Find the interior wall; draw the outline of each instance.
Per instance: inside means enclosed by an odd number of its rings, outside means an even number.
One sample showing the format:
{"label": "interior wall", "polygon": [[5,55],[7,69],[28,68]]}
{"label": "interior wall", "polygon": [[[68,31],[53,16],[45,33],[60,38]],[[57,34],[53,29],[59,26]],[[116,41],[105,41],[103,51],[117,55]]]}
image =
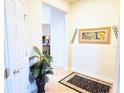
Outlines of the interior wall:
{"label": "interior wall", "polygon": [[42,36],[50,36],[50,31],[51,33],[50,28],[50,24],[42,24]]}
{"label": "interior wall", "polygon": [[[68,39],[68,49],[69,53],[68,58],[68,67],[71,68],[71,64],[72,64],[73,64],[73,69],[78,71],[80,72],[84,72],[82,71],[89,73],[104,76],[102,77],[107,77],[111,79],[113,78],[115,66],[115,61],[116,43],[116,39],[115,39],[113,31],[112,30],[111,37],[111,43],[110,45],[100,44],[80,44],[78,43],[78,39],[77,35],[74,44],[71,45],[70,41],[74,30],[78,27],[79,28],[84,28],[97,27],[106,26],[119,25],[119,1],[117,0],[103,0],[80,0],[75,3],[71,6],[66,0],[42,0],[42,2],[46,3],[67,12],[66,19],[67,17],[67,23]],[[42,15],[41,10],[41,0],[34,0],[36,1],[29,0],[25,0],[27,1],[26,10],[26,16],[27,14],[26,22],[26,26],[27,26],[26,30],[28,30],[30,34],[29,37],[30,42],[29,47],[32,48],[32,46],[37,45],[41,48],[42,25],[41,27],[42,20],[41,15]],[[72,47],[72,59],[71,58],[71,48],[69,47]],[[90,51],[90,53],[86,52],[89,51]],[[71,59],[72,61],[72,63],[71,63]],[[71,37],[70,35],[71,33]]]}
{"label": "interior wall", "polygon": [[42,24],[50,24],[50,13],[51,9],[48,5],[44,4],[42,4]]}
{"label": "interior wall", "polygon": [[65,26],[65,17],[66,13],[55,8],[52,8],[51,11],[51,46],[50,44],[51,48],[51,54],[53,58],[53,62],[54,60],[53,64],[57,66],[62,67],[65,69],[67,68],[68,61],[67,58],[67,52],[68,54],[67,49],[67,44],[66,40],[67,38],[67,34],[66,34],[67,32]]}
{"label": "interior wall", "polygon": [[65,12],[70,12],[70,3],[69,3],[65,0],[42,0],[43,2],[50,5],[62,10],[67,11]]}
{"label": "interior wall", "polygon": [[42,23],[40,22],[42,22],[41,18],[42,20],[41,7],[41,0],[26,0],[25,3],[25,28],[29,34],[28,33],[28,38],[29,44],[28,43],[29,51],[30,53],[30,49],[31,50],[33,46],[37,46],[38,47],[42,50],[42,37],[41,39],[42,33]]}
{"label": "interior wall", "polygon": [[[44,19],[43,20],[43,16],[45,16],[44,14],[42,17],[42,11],[46,11],[46,10],[42,10],[42,7],[43,3],[48,4],[59,9],[63,11],[68,12],[68,14],[66,16],[67,20],[68,19],[66,23],[67,23],[67,29],[66,31],[70,32],[70,27],[71,29],[70,24],[70,4],[65,0],[34,0],[36,1],[29,0],[25,0],[25,19],[26,17],[25,23],[26,29],[28,32],[29,33],[30,33],[28,37],[28,41],[30,41],[28,45],[29,45],[29,53],[31,49],[34,45],[37,46],[42,49],[42,41],[41,43],[42,39],[41,41],[42,37],[41,39],[42,33],[42,24],[45,23],[49,23],[49,17],[48,17]],[[50,12],[48,11],[46,15],[49,15]],[[50,9],[46,9],[48,10]]]}
{"label": "interior wall", "polygon": [[68,49],[67,48],[68,52],[68,56],[67,54],[68,58],[68,62],[67,64],[66,62],[67,66],[65,64],[66,68],[71,69],[71,62],[72,64],[71,59],[71,47],[70,49],[71,45],[71,42],[70,44],[71,38],[70,34],[71,36],[71,4],[65,0],[42,0],[43,3],[47,4],[56,8],[62,11],[66,12],[66,17],[65,15],[66,19],[66,23],[65,21],[66,27],[68,29],[66,29],[68,37],[66,40],[68,43],[67,47]]}
{"label": "interior wall", "polygon": [[[73,44],[72,45],[72,62],[73,66],[72,66],[74,70],[82,73],[84,72],[88,74],[99,76],[104,78],[105,77],[110,80],[112,80],[114,76],[115,70],[116,52],[116,39],[113,30],[111,30],[111,44],[79,44],[78,41],[78,35],[77,33],[76,38]],[[78,28],[91,28],[98,27],[111,26],[115,25],[119,26],[119,1],[117,0],[80,0],[75,3],[73,3],[72,8],[72,32],[71,37],[73,34],[75,29]]]}

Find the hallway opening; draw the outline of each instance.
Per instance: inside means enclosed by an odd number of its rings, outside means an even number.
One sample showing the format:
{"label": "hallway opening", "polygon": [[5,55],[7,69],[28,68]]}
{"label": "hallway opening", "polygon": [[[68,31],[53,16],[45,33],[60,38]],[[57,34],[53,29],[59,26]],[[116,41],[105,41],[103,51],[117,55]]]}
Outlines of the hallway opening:
{"label": "hallway opening", "polygon": [[67,33],[66,20],[67,22],[66,17],[67,12],[66,14],[66,12],[56,8],[47,4],[43,3],[42,8],[42,19],[43,17],[42,24],[42,41],[43,53],[46,54],[46,53],[51,55],[53,58],[53,65],[59,66],[60,67],[64,67],[62,68],[67,69],[68,59],[68,46],[67,37],[68,39]]}

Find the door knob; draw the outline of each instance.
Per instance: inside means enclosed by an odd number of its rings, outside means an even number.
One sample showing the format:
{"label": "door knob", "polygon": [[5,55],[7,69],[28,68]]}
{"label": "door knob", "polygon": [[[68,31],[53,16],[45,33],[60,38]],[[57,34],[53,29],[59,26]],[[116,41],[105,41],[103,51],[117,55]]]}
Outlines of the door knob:
{"label": "door knob", "polygon": [[20,70],[14,70],[13,73],[14,75],[20,72],[18,71]]}

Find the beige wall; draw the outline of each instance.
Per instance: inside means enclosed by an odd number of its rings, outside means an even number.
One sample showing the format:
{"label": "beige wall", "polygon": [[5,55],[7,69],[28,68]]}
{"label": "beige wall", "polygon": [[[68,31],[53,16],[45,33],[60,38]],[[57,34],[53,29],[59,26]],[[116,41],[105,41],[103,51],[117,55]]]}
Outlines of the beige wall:
{"label": "beige wall", "polygon": [[[68,14],[66,15],[67,21],[67,29],[68,33],[70,33],[71,29],[70,22],[71,19],[70,18],[71,13],[70,15],[70,4],[65,0],[34,0],[36,1],[32,0],[25,0],[25,13],[27,16],[26,15],[25,25],[25,29],[27,32],[28,33],[29,33],[27,38],[29,42],[28,46],[29,48],[29,53],[30,51],[33,46],[37,46],[42,49],[42,45],[40,44],[42,44],[41,40],[42,32],[41,34],[42,30],[42,22],[43,24],[42,19],[43,21],[42,16],[42,4],[45,3],[52,6],[64,11],[65,12]],[[71,57],[69,54],[69,58],[68,58],[70,62],[68,63],[71,63]],[[71,34],[67,34],[69,35]],[[71,53],[70,51],[69,53]]]}
{"label": "beige wall", "polygon": [[[113,79],[115,71],[115,67],[116,49],[116,39],[112,29],[111,36],[111,43],[110,45],[104,44],[79,44],[78,41],[78,36],[77,34],[75,42],[72,45],[72,59],[73,69],[80,72],[86,72],[90,74],[93,74],[97,76],[105,77],[111,80]],[[75,28],[85,28],[100,27],[118,25],[119,27],[119,1],[117,0],[80,0],[72,5],[72,30],[71,37],[73,33]]]}
{"label": "beige wall", "polygon": [[81,72],[85,72],[93,74],[98,75],[112,79],[114,75],[115,64],[116,40],[113,32],[112,30],[111,37],[111,43],[110,45],[100,44],[80,44],[78,43],[78,39],[77,35],[76,38],[75,42],[71,45],[70,40],[71,42],[72,35],[74,31],[75,28],[84,28],[97,27],[106,26],[119,25],[119,4],[118,0],[79,0],[75,3],[71,5],[65,0],[27,0],[26,5],[26,10],[25,12],[27,16],[26,21],[26,30],[30,33],[28,38],[30,43],[29,42],[29,47],[32,48],[32,46],[37,45],[41,48],[41,44],[42,28],[42,15],[41,11],[42,2],[43,2],[50,5],[60,9],[66,12],[67,12],[66,19],[67,17],[67,21],[68,41],[68,49],[69,53],[68,58],[69,62],[68,63],[68,68],[71,69],[71,65],[73,69],[78,71]]}
{"label": "beige wall", "polygon": [[71,56],[71,45],[70,40],[71,42],[71,35],[70,37],[71,33],[71,5],[68,1],[67,3],[67,0],[43,0],[42,2],[57,8],[61,10],[62,10],[67,13],[66,16],[67,22],[66,20],[66,25],[67,29],[66,29],[68,32],[68,39],[67,37],[68,41],[68,69],[71,69],[72,63],[71,59],[72,61]]}
{"label": "beige wall", "polygon": [[42,36],[41,29],[42,31],[41,16],[41,0],[26,0],[25,3],[25,12],[26,16],[25,23],[25,28],[28,33],[28,37],[27,38],[29,42],[28,46],[29,48],[29,53],[30,55],[30,50],[31,50],[33,46],[38,46],[41,50],[42,46],[41,37]]}
{"label": "beige wall", "polygon": [[42,0],[43,2],[50,5],[65,11],[68,12],[70,12],[70,4],[66,1],[68,0]]}

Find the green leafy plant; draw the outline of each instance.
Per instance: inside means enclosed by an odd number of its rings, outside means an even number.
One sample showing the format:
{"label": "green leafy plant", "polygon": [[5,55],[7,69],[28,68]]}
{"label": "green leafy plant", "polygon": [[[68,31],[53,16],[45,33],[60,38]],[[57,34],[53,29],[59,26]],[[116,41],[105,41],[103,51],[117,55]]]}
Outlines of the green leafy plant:
{"label": "green leafy plant", "polygon": [[35,55],[30,57],[29,60],[29,61],[33,61],[31,60],[36,61],[34,63],[30,68],[31,73],[33,77],[37,80],[44,80],[46,84],[47,81],[48,83],[48,79],[47,74],[53,74],[52,68],[51,65],[52,60],[52,56],[48,55],[49,54],[43,55],[39,49],[35,46],[34,48],[33,46],[33,50],[35,54]]}

